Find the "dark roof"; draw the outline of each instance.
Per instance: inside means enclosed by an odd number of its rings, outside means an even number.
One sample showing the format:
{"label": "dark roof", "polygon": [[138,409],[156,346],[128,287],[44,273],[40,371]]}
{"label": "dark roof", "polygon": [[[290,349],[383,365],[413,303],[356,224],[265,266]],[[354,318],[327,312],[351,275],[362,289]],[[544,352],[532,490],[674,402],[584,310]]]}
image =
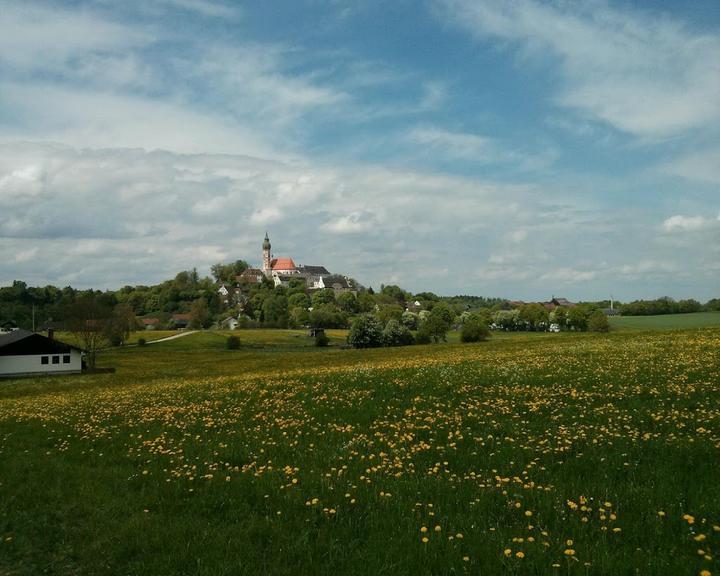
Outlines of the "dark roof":
{"label": "dark roof", "polygon": [[51,354],[67,353],[74,349],[81,350],[80,348],[59,341],[27,330],[19,329],[12,332],[0,336],[0,356]]}
{"label": "dark roof", "polygon": [[331,273],[323,266],[305,265],[301,265],[297,267],[300,273],[315,276],[327,276]]}
{"label": "dark roof", "polygon": [[240,275],[236,277],[236,281],[241,282],[247,282],[249,281],[258,283],[262,281],[264,274],[261,269],[253,268],[248,268]]}
{"label": "dark roof", "polygon": [[333,288],[337,286],[341,288],[351,288],[346,278],[340,275],[332,275],[323,279],[323,281],[326,287],[330,287]]}

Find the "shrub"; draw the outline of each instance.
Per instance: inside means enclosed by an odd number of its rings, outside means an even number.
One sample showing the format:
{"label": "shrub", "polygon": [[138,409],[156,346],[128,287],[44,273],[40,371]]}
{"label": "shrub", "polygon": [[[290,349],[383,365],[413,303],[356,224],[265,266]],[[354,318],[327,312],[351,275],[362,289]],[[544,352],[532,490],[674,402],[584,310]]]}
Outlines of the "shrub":
{"label": "shrub", "polygon": [[422,326],[416,333],[414,338],[415,340],[415,344],[431,344],[431,336],[428,330],[422,328]]}
{"label": "shrub", "polygon": [[348,335],[348,344],[356,348],[363,348],[380,347],[383,343],[383,327],[379,320],[372,314],[362,314],[356,318],[353,322]]}
{"label": "shrub", "polygon": [[460,337],[462,342],[466,343],[483,341],[487,340],[490,333],[489,327],[479,315],[473,314],[466,320],[461,329],[461,333]]}
{"label": "shrub", "polygon": [[610,327],[608,320],[605,314],[599,310],[594,311],[596,312],[591,313],[588,319],[587,323],[587,327],[588,331],[593,332],[608,332]]}
{"label": "shrub", "polygon": [[446,336],[450,326],[442,315],[431,313],[421,324],[418,333],[426,334],[430,339],[436,343],[447,340]]}
{"label": "shrub", "polygon": [[228,350],[236,350],[240,348],[240,338],[237,336],[232,335],[227,338],[226,342],[226,346]]}
{"label": "shrub", "polygon": [[409,329],[396,320],[389,320],[386,325],[383,331],[383,344],[386,346],[403,346],[412,344],[414,340],[413,336]]}
{"label": "shrub", "polygon": [[147,343],[145,338],[141,337],[142,338],[139,338],[137,343],[139,347],[143,347],[146,346]]}
{"label": "shrub", "polygon": [[327,335],[323,332],[317,332],[316,336],[315,337],[315,346],[318,347],[327,347],[329,343],[329,339]]}

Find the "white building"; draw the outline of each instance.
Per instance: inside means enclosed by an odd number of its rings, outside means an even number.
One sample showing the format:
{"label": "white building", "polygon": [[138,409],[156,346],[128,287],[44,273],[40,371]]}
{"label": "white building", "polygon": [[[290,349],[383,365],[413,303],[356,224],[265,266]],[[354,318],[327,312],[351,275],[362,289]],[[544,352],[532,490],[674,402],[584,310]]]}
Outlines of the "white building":
{"label": "white building", "polygon": [[0,377],[8,377],[28,375],[57,374],[65,374],[80,373],[82,369],[81,349],[56,340],[52,336],[52,332],[49,337],[25,330],[20,329],[0,336]]}

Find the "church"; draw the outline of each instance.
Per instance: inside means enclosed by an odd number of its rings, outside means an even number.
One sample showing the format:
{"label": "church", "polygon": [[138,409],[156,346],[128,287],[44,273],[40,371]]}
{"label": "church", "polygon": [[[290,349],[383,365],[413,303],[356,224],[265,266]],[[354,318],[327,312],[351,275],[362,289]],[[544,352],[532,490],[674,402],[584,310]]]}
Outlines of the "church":
{"label": "church", "polygon": [[271,250],[271,245],[267,232],[262,245],[262,274],[266,277],[272,279],[276,286],[287,285],[291,279],[304,279],[309,290],[328,288],[332,288],[338,293],[352,289],[346,277],[330,273],[324,266],[314,265],[296,265],[291,257],[273,257]]}

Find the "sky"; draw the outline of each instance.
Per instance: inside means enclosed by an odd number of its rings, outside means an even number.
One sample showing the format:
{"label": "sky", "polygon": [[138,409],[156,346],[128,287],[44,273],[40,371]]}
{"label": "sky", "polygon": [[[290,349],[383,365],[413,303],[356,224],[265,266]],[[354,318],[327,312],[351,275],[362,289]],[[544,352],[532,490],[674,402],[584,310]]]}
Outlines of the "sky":
{"label": "sky", "polygon": [[154,284],[192,267],[207,275],[212,264],[242,259],[259,266],[264,233],[269,232],[275,254],[356,278],[362,285],[399,284],[407,290],[545,300],[554,295],[576,300],[720,297],[720,3],[715,0],[638,2],[501,0],[307,0],[238,2],[203,0],[0,1],[0,286],[19,279],[31,284],[116,289],[124,285]]}

